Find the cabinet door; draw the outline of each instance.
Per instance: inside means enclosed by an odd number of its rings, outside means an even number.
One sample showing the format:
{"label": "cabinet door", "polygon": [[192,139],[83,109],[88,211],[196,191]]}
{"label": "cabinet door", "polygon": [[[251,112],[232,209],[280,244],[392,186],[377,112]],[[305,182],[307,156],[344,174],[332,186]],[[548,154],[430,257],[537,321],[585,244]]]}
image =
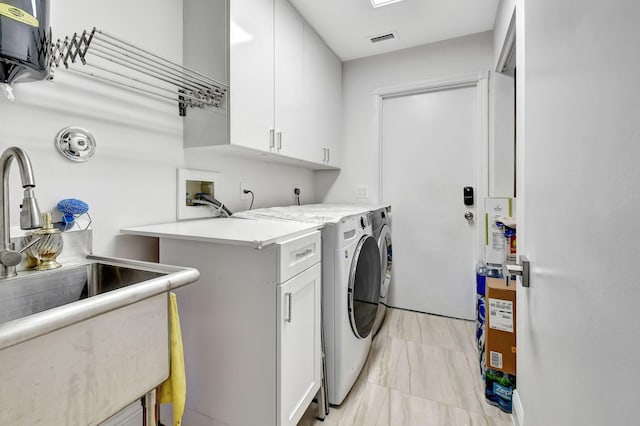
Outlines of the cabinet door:
{"label": "cabinet door", "polygon": [[273,0],[230,0],[230,103],[229,107],[230,113],[230,143],[264,151],[270,151],[270,133],[274,125],[274,22],[273,18],[274,10]]}
{"label": "cabinet door", "polygon": [[324,164],[337,165],[339,157],[339,142],[341,134],[342,68],[341,62],[309,25],[305,23],[304,34],[304,90],[305,96],[303,109],[305,128],[307,132],[306,149],[304,155],[305,160]]}
{"label": "cabinet door", "polygon": [[278,320],[277,345],[278,349],[277,364],[278,390],[277,394],[278,414],[277,426],[295,426],[298,422],[320,387],[321,373],[320,316],[321,263],[317,264],[278,286]]}
{"label": "cabinet door", "polygon": [[340,166],[342,147],[340,142],[342,139],[342,63],[328,47],[323,43],[323,53],[324,59],[322,68],[323,72],[321,82],[325,95],[322,99],[322,107],[323,127],[325,128],[324,139],[325,145],[328,150],[326,163],[333,166]]}
{"label": "cabinet door", "polygon": [[295,158],[303,158],[305,139],[307,132],[302,121],[303,116],[301,109],[305,95],[303,91],[303,48],[304,20],[287,0],[275,0],[275,96],[274,100],[275,110],[276,152]]}

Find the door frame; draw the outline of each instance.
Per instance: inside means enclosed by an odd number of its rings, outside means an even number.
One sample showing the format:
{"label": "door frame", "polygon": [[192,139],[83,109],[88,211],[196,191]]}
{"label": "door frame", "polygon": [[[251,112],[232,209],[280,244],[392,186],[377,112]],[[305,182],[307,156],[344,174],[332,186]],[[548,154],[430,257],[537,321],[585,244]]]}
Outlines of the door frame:
{"label": "door frame", "polygon": [[488,179],[489,147],[489,71],[481,71],[479,72],[452,76],[444,78],[420,81],[378,88],[373,91],[374,114],[373,125],[374,139],[377,143],[378,181],[378,201],[382,203],[383,166],[382,151],[383,147],[382,132],[382,106],[385,99],[402,96],[435,92],[460,88],[475,87],[477,95],[477,125],[478,135],[476,155],[477,159],[475,196],[476,222],[475,255],[477,263],[484,258],[485,207],[484,203],[488,193],[489,184]]}

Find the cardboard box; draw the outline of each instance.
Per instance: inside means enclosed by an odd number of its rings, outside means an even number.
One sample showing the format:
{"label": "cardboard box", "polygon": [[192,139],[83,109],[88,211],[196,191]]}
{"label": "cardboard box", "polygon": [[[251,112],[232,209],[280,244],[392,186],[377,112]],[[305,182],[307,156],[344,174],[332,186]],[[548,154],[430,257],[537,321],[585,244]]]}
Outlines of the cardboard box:
{"label": "cardboard box", "polygon": [[485,301],[487,326],[486,331],[486,364],[488,368],[510,374],[516,375],[516,286],[513,280],[507,287],[505,279],[486,278],[486,297]]}

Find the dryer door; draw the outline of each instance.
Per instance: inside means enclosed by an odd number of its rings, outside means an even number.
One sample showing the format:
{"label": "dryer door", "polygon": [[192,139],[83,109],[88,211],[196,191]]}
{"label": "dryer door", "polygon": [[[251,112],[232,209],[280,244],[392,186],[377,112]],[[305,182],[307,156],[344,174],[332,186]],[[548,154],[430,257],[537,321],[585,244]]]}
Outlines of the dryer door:
{"label": "dryer door", "polygon": [[390,229],[388,225],[384,225],[381,230],[378,239],[378,243],[381,267],[381,282],[380,297],[385,303],[391,279],[392,267],[392,242]]}
{"label": "dryer door", "polygon": [[358,338],[365,338],[371,333],[375,320],[380,297],[380,284],[381,276],[379,250],[376,240],[371,236],[365,236],[359,242],[355,251],[349,276],[348,305],[351,326],[354,333]]}

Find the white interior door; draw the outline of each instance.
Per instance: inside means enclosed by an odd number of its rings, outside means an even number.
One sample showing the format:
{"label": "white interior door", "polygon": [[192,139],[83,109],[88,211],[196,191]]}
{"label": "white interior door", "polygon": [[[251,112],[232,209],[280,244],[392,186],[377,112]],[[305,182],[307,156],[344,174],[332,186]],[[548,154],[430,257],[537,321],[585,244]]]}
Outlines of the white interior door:
{"label": "white interior door", "polygon": [[476,218],[467,220],[464,213],[469,212],[476,216],[476,206],[468,207],[463,204],[463,187],[472,186],[475,190],[475,205],[484,202],[477,187],[478,174],[477,165],[479,141],[478,86],[469,86],[419,93],[415,93],[383,98],[381,126],[381,182],[382,202],[391,204],[393,217],[394,261],[393,281],[389,290],[389,302],[392,306],[424,312],[468,319],[475,317],[474,296],[476,249]]}
{"label": "white interior door", "polygon": [[[526,0],[517,3],[517,68],[518,254],[527,256],[530,261],[530,286],[517,288],[517,391],[514,395],[514,412],[520,424],[535,425],[588,426],[638,424],[640,413],[638,385],[640,381],[640,282],[638,270],[640,227],[639,126],[640,107],[638,83],[640,57],[635,40],[640,39],[640,8],[637,2]],[[616,65],[601,60],[614,52]]]}

